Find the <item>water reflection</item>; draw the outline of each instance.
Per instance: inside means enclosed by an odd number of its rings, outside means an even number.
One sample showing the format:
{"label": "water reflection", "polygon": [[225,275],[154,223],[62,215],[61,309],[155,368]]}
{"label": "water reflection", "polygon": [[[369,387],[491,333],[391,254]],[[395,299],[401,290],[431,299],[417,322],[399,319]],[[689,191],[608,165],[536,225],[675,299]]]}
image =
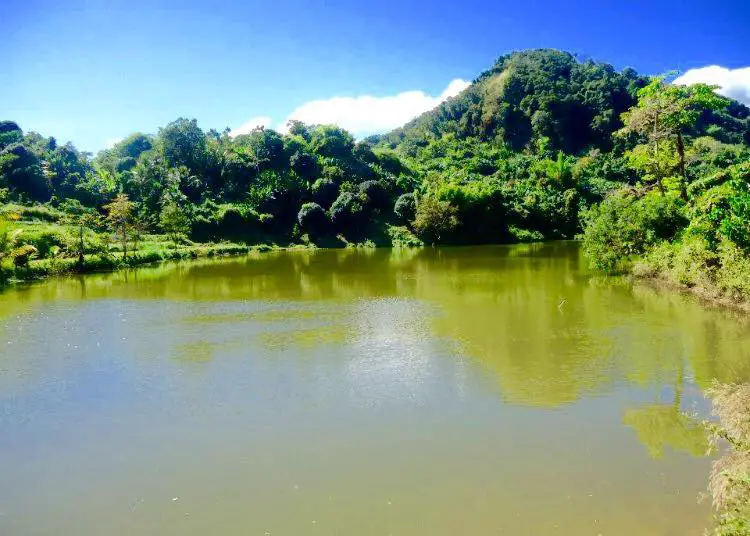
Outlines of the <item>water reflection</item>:
{"label": "water reflection", "polygon": [[[193,310],[179,318],[178,332],[189,339],[196,328],[223,331],[229,326],[263,325],[255,341],[269,348],[308,347],[312,345],[355,345],[362,332],[395,322],[411,326],[404,338],[443,338],[484,370],[505,400],[526,406],[557,407],[576,401],[585,394],[603,393],[622,380],[641,386],[668,384],[685,368],[699,387],[707,386],[711,380],[734,381],[750,379],[750,338],[747,323],[728,318],[726,313],[704,310],[689,298],[601,278],[585,271],[578,246],[569,242],[505,247],[405,250],[351,250],[274,252],[242,259],[164,265],[133,271],[56,280],[0,294],[0,319],[5,318],[3,338],[18,344],[22,322],[12,317],[42,311],[51,303],[73,305],[80,300],[143,301],[163,300],[203,304],[206,313]],[[181,341],[174,353],[193,360],[207,360],[213,355],[210,346],[222,341]],[[0,349],[0,370],[6,374],[26,367],[8,346]],[[274,304],[250,311],[229,304],[251,302]],[[380,298],[383,309],[356,306]],[[338,307],[310,306],[337,302]],[[278,305],[290,302],[307,303],[297,306]],[[403,301],[419,306],[395,306]]]}
{"label": "water reflection", "polygon": [[[694,497],[703,488],[708,461],[680,455],[703,456],[706,440],[690,413],[703,411],[700,390],[713,380],[736,381],[750,378],[750,332],[746,321],[718,311],[707,311],[685,296],[661,293],[587,272],[576,243],[555,243],[508,247],[274,252],[240,259],[170,264],[127,272],[49,281],[0,294],[0,454],[5,483],[0,487],[0,504],[13,515],[0,518],[0,529],[8,533],[96,534],[118,522],[124,533],[310,533],[311,520],[319,521],[320,533],[401,534],[509,533],[514,534],[699,534],[711,512],[695,508]],[[74,517],[83,523],[77,530],[53,531],[55,520]]]}

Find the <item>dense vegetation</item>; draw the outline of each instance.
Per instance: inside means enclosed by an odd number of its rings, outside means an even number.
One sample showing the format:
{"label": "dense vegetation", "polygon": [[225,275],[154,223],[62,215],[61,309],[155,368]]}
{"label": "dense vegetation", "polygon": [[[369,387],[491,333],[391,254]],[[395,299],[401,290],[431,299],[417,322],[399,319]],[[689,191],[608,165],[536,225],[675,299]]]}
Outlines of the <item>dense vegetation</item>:
{"label": "dense vegetation", "polygon": [[389,134],[358,141],[339,127],[291,122],[285,135],[265,128],[234,137],[227,131],[202,130],[194,120],[180,118],[152,134],[135,133],[94,157],[5,121],[0,123],[0,193],[4,222],[0,227],[0,255],[5,277],[68,269],[133,263],[154,258],[238,251],[256,244],[395,245],[494,243],[572,238],[584,231],[586,249],[597,266],[606,270],[665,274],[684,284],[712,286],[724,292],[750,292],[743,270],[747,263],[746,196],[750,109],[717,96],[706,85],[682,88],[593,61],[579,62],[569,54],[552,50],[535,50],[503,56],[464,92]]}
{"label": "dense vegetation", "polygon": [[[685,87],[592,61],[578,62],[572,55],[554,50],[535,50],[503,56],[465,91],[393,132],[359,141],[337,126],[290,123],[286,135],[265,128],[234,137],[228,131],[202,130],[195,120],[179,118],[153,134],[136,133],[94,156],[22,128],[13,121],[0,121],[0,282],[68,271],[104,269],[158,260],[245,252],[252,246],[311,244],[324,246],[498,243],[581,237],[591,263],[600,270],[660,278],[724,299],[750,302],[750,108],[721,97],[705,84]],[[715,482],[730,497],[723,502],[722,534],[747,533],[747,462],[742,458],[741,475]],[[732,431],[723,434],[737,450],[747,449],[746,430]]]}

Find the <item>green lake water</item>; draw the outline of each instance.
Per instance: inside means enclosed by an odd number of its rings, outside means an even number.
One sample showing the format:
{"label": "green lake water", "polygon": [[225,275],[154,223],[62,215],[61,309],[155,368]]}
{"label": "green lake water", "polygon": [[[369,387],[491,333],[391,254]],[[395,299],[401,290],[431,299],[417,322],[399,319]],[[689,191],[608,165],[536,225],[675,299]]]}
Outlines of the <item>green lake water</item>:
{"label": "green lake water", "polygon": [[0,296],[0,529],[2,536],[203,535],[660,535],[700,535],[711,523],[710,499],[699,503],[712,463],[698,420],[708,415],[709,405],[701,392],[715,377],[723,381],[750,379],[750,325],[727,312],[708,310],[689,297],[632,285],[588,271],[577,243],[412,250],[333,250],[276,252],[245,258],[163,265],[133,271],[54,280],[5,291]]}

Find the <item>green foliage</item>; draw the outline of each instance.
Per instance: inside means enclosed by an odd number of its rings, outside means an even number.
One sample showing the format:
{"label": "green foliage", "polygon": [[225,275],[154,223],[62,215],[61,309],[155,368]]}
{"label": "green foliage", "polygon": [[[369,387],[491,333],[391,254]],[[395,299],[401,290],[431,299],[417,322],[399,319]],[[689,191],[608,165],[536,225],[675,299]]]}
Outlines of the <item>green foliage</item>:
{"label": "green foliage", "polygon": [[676,198],[654,195],[638,196],[631,190],[623,190],[605,199],[600,205],[588,209],[585,219],[584,248],[593,265],[602,270],[610,272],[620,271],[628,267],[631,261],[662,240],[671,240],[687,224],[682,204]]}
{"label": "green foliage", "polygon": [[180,206],[175,202],[172,201],[164,204],[160,214],[160,226],[165,232],[172,236],[172,239],[176,241],[179,237],[188,233],[190,229],[190,223],[188,217]]}
{"label": "green foliage", "polygon": [[[0,124],[0,215],[20,214],[18,225],[38,250],[27,273],[52,273],[75,256],[76,269],[86,270],[89,255],[108,249],[98,214],[104,212],[119,241],[115,264],[128,264],[128,245],[157,230],[169,233],[176,244],[184,233],[199,242],[229,240],[245,243],[290,243],[331,230],[340,233],[349,243],[414,244],[425,242],[490,243],[572,238],[582,231],[583,214],[588,214],[584,240],[597,265],[610,270],[623,269],[641,255],[643,272],[663,272],[688,285],[712,284],[735,294],[746,288],[740,274],[750,247],[749,215],[750,109],[715,95],[709,86],[680,87],[592,61],[579,62],[569,53],[543,49],[504,55],[464,91],[395,131],[356,142],[351,134],[335,125],[310,125],[290,120],[288,135],[262,128],[234,137],[228,129],[203,131],[195,119],[179,118],[152,135],[136,132],[92,158],[69,144],[24,131],[10,120]],[[126,217],[112,215],[125,198],[129,204]],[[42,231],[46,223],[65,226],[49,235]],[[665,200],[657,200],[651,186],[663,192]],[[672,199],[679,193],[685,206]]]}
{"label": "green foliage", "polygon": [[439,243],[450,240],[451,234],[457,227],[459,223],[458,214],[458,210],[447,201],[440,200],[432,196],[428,196],[420,199],[417,204],[417,208],[413,227],[417,236],[425,242],[430,244]]}
{"label": "green foliage", "polygon": [[330,221],[326,212],[320,205],[316,203],[309,202],[302,205],[297,217],[298,223],[302,231],[307,233],[312,237],[316,237],[325,233],[330,226]]}
{"label": "green foliage", "polygon": [[350,192],[343,192],[335,201],[332,205],[329,210],[330,217],[336,229],[349,238],[356,237],[359,235],[365,222],[365,199],[360,195],[354,194]]}
{"label": "green foliage", "polygon": [[515,150],[534,146],[539,139],[546,138],[551,150],[561,150],[568,154],[578,153],[588,147],[611,148],[610,134],[620,127],[619,115],[635,103],[635,90],[647,82],[630,69],[618,73],[610,65],[589,61],[579,64],[571,54],[554,50],[542,49],[515,53],[500,57],[492,68],[481,74],[472,86],[458,96],[443,103],[435,110],[423,115],[382,138],[390,146],[407,145],[402,149],[407,152],[432,137],[440,137],[449,132],[461,137],[478,136],[485,140],[497,140]]}
{"label": "green foliage", "polygon": [[200,128],[195,119],[189,120],[182,117],[160,129],[158,138],[161,150],[168,165],[177,167],[183,166],[194,172],[203,171],[206,160],[206,151],[207,143],[205,134]]}
{"label": "green foliage", "polygon": [[361,196],[365,197],[367,206],[371,208],[381,210],[386,208],[390,205],[391,199],[386,189],[381,182],[370,180],[362,182],[358,186],[358,191]]}
{"label": "green foliage", "polygon": [[311,192],[316,203],[317,203],[323,207],[330,207],[333,202],[335,201],[339,194],[339,188],[331,179],[320,178],[314,182],[311,188]]}
{"label": "green foliage", "polygon": [[19,229],[12,240],[13,245],[17,247],[24,245],[29,245],[34,247],[34,253],[40,258],[47,258],[65,247],[66,242],[62,228],[56,227],[43,227],[31,226],[27,228]]}
{"label": "green foliage", "polygon": [[414,193],[408,193],[400,196],[396,201],[394,208],[394,213],[401,223],[409,224],[413,221],[416,215],[416,199]]}

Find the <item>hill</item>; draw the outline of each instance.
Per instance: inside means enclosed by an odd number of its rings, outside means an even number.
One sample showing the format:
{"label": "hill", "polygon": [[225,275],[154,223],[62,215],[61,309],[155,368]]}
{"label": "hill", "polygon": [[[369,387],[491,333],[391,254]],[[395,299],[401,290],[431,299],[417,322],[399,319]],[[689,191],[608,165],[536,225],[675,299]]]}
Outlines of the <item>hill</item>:
{"label": "hill", "polygon": [[[539,49],[508,54],[500,57],[491,68],[479,75],[465,91],[390,133],[371,140],[412,155],[429,140],[451,133],[459,138],[476,137],[485,141],[507,146],[517,151],[530,147],[543,138],[549,141],[549,148],[569,154],[579,154],[592,148],[608,151],[613,148],[612,134],[622,127],[620,116],[637,102],[637,90],[646,85],[650,79],[629,68],[618,71],[608,64],[589,60],[579,63],[571,53],[548,49]],[[716,113],[705,111],[692,135],[709,133],[726,143],[750,143],[750,109],[734,101],[726,110]]]}

